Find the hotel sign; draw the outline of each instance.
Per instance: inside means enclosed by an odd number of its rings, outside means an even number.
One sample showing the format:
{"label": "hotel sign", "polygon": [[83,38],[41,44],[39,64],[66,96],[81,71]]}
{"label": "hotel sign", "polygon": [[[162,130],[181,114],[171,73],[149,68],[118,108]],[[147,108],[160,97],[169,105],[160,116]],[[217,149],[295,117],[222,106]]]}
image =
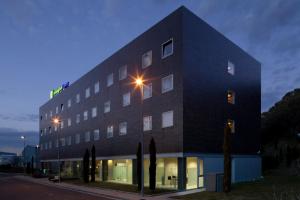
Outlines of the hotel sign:
{"label": "hotel sign", "polygon": [[65,89],[69,87],[69,82],[65,82],[67,83],[61,84],[63,85],[59,87],[50,91],[50,99],[51,99],[55,96],[60,93]]}

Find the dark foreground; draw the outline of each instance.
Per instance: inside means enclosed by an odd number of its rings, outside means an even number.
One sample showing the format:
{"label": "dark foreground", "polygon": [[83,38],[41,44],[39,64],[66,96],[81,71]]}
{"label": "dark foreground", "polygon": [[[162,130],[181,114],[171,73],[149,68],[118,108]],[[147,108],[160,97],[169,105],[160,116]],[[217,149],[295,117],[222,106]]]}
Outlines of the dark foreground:
{"label": "dark foreground", "polygon": [[113,198],[105,197],[98,197],[73,191],[51,187],[46,186],[20,180],[13,177],[13,175],[7,174],[0,174],[0,199],[3,200],[60,200],[110,200]]}

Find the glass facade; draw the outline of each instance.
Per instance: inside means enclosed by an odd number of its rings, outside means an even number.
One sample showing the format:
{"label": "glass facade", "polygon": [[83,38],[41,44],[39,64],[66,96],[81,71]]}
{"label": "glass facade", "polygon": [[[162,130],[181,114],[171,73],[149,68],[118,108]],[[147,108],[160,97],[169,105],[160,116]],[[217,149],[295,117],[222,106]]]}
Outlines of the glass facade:
{"label": "glass facade", "polygon": [[132,184],[132,160],[126,159],[128,160],[108,160],[108,175],[107,179],[108,181],[121,183]]}

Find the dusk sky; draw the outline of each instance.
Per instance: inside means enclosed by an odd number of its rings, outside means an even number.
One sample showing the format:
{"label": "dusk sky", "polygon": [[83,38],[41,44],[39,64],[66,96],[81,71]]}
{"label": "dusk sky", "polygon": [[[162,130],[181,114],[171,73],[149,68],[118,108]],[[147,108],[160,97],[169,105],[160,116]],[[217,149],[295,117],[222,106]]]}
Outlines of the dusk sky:
{"label": "dusk sky", "polygon": [[19,137],[23,134],[27,135],[27,144],[38,144],[38,108],[49,99],[49,91],[68,81],[72,83],[123,46],[145,31],[180,6],[185,6],[262,63],[262,111],[266,111],[287,92],[300,87],[300,0],[251,0],[247,1],[227,0],[188,1],[160,0],[143,1],[139,0],[100,0],[96,1],[84,0],[0,0],[0,114],[0,151],[6,151],[19,152],[23,144]]}

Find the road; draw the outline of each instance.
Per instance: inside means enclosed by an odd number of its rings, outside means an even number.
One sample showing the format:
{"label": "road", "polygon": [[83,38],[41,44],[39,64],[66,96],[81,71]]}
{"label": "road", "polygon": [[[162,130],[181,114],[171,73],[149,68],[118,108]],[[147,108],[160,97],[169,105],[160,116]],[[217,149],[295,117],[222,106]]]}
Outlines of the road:
{"label": "road", "polygon": [[33,183],[14,178],[14,175],[0,173],[0,199],[3,200],[110,200],[113,198],[105,197],[99,197],[91,195],[64,189],[48,186]]}

